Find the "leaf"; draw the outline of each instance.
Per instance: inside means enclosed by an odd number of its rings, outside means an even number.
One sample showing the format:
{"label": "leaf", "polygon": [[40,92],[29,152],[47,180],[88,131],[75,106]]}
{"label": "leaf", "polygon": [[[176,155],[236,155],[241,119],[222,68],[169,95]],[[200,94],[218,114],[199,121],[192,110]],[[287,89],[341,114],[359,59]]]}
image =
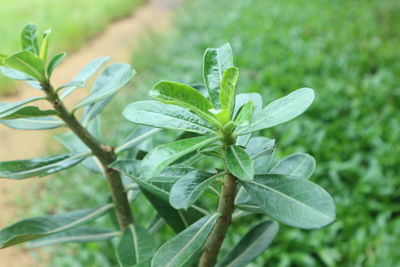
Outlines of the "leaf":
{"label": "leaf", "polygon": [[227,43],[218,48],[209,48],[205,51],[203,63],[203,71],[204,81],[209,93],[210,98],[213,105],[215,109],[220,109],[220,87],[223,74],[227,68],[233,66],[233,59],[232,50],[228,42]]}
{"label": "leaf", "polygon": [[48,236],[48,237],[37,239],[28,243],[28,248],[34,248],[46,246],[51,246],[56,244],[67,243],[82,243],[97,242],[109,240],[115,237],[120,235],[120,232],[112,231],[108,230],[91,228],[85,227],[74,229],[67,231],[62,232]]}
{"label": "leaf", "polygon": [[239,131],[240,134],[250,133],[256,131],[263,129],[268,128],[284,123],[293,119],[300,115],[310,106],[313,101],[315,97],[314,91],[309,88],[303,88],[297,90],[286,96],[278,99],[271,103],[262,110],[255,113],[253,121],[250,126]]}
{"label": "leaf", "polygon": [[26,104],[41,100],[45,99],[45,97],[33,97],[24,100],[12,103],[6,103],[0,102],[0,115],[15,110],[15,109],[25,105]]}
{"label": "leaf", "polygon": [[173,184],[175,183],[184,176],[196,170],[195,168],[185,165],[171,165],[173,166],[169,166],[166,168],[159,174],[148,179],[149,182],[162,183],[168,183]]}
{"label": "leaf", "polygon": [[229,146],[226,152],[226,162],[228,170],[234,175],[238,178],[243,180],[248,179],[253,179],[254,173],[254,165],[252,160],[245,150],[240,147],[235,145],[230,145],[232,146]]}
{"label": "leaf", "polygon": [[[90,95],[82,100],[77,105],[73,110],[74,112],[81,107],[92,104],[105,99],[113,95],[130,81],[136,73],[129,64],[115,63],[106,68],[99,76],[96,80],[92,88]],[[98,107],[95,103],[90,108]]]}
{"label": "leaf", "polygon": [[153,255],[154,249],[153,239],[147,231],[138,225],[134,224],[130,224],[125,230],[118,245],[117,250],[118,261],[122,267],[130,267],[150,259]]}
{"label": "leaf", "polygon": [[122,152],[135,146],[141,143],[145,140],[149,138],[153,135],[159,132],[160,130],[145,126],[139,126],[127,137],[125,139],[120,146],[119,146],[115,149],[115,153],[117,154]]}
{"label": "leaf", "polygon": [[[57,112],[53,110],[40,110],[38,107],[34,106],[21,106],[15,109],[7,111],[9,112],[0,113],[0,119],[3,120],[7,120],[23,118],[41,117],[46,116],[53,115],[57,115]],[[3,104],[4,103],[0,103],[0,109]]]}
{"label": "leaf", "polygon": [[218,265],[220,267],[240,267],[245,266],[267,249],[275,237],[279,229],[279,225],[273,221],[263,221],[252,228],[227,255],[223,259]]}
{"label": "leaf", "polygon": [[316,166],[315,159],[311,155],[304,153],[295,153],[284,158],[279,161],[269,172],[271,174],[279,174],[294,178],[309,179],[314,171]]}
{"label": "leaf", "polygon": [[40,49],[39,55],[40,59],[44,62],[46,62],[48,50],[48,44],[49,36],[51,32],[51,29],[47,29],[43,34],[43,37]]}
{"label": "leaf", "polygon": [[233,67],[229,67],[224,71],[223,76],[221,81],[220,96],[220,101],[221,109],[226,110],[229,117],[225,119],[227,120],[225,121],[229,121],[233,112],[235,96],[235,87],[239,76],[239,72],[238,68],[231,66]]}
{"label": "leaf", "polygon": [[32,53],[27,51],[21,51],[7,57],[3,62],[5,66],[22,72],[34,78],[40,82],[44,82],[46,79],[44,73],[44,66],[42,61]]}
{"label": "leaf", "polygon": [[8,78],[16,80],[29,81],[34,81],[34,78],[20,71],[14,69],[1,66],[0,69],[3,75]]}
{"label": "leaf", "polygon": [[[76,82],[80,82],[84,83],[95,73],[111,58],[109,57],[101,57],[95,59],[91,61],[82,68],[79,72],[73,79],[72,81]],[[74,86],[73,86],[64,91],[60,96],[61,99],[63,99],[73,92],[78,87]]]}
{"label": "leaf", "polygon": [[4,178],[17,179],[24,179],[34,177],[36,176],[41,177],[54,173],[73,166],[77,164],[83,160],[88,154],[64,154],[62,155],[42,158],[38,158],[25,160],[20,160],[8,161],[0,162],[0,177]]}
{"label": "leaf", "polygon": [[154,86],[150,92],[151,96],[163,102],[168,104],[172,104],[184,107],[189,109],[211,124],[216,125],[219,123],[213,114],[208,110],[212,109],[212,106],[208,99],[206,98],[200,93],[195,89],[187,85],[174,82],[166,81],[161,81]]}
{"label": "leaf", "polygon": [[250,124],[252,120],[254,108],[253,103],[250,101],[241,107],[241,108],[236,117],[234,121],[234,124],[238,126],[243,126],[250,125]]}
{"label": "leaf", "polygon": [[36,117],[32,118],[24,118],[12,120],[0,120],[0,123],[12,128],[26,130],[37,130],[50,129],[57,128],[64,125],[64,122],[58,119],[51,117]]}
{"label": "leaf", "polygon": [[207,238],[211,232],[220,214],[214,214],[212,215],[206,216],[191,225],[186,229],[162,245],[156,252],[152,260],[151,265],[153,267],[175,267],[182,266],[189,262],[194,254],[201,249]]}
{"label": "leaf", "polygon": [[235,100],[235,104],[233,118],[235,118],[242,107],[249,102],[249,101],[253,103],[254,109],[256,111],[260,111],[262,108],[262,98],[260,94],[258,93],[244,93],[236,95]]}
{"label": "leaf", "polygon": [[163,183],[154,183],[137,177],[139,177],[138,169],[139,161],[127,160],[120,160],[113,163],[111,167],[120,171],[124,174],[132,178],[139,186],[146,197],[157,211],[160,216],[165,220],[167,224],[171,226],[175,232],[180,232],[189,226],[189,225],[208,213],[207,211],[195,205],[186,211],[174,209],[169,203],[169,193],[170,185]]}
{"label": "leaf", "polygon": [[25,26],[22,30],[20,37],[21,42],[21,46],[23,50],[31,52],[37,56],[39,56],[38,35],[37,28],[35,24],[30,23]]}
{"label": "leaf", "polygon": [[188,209],[195,202],[214,180],[217,176],[206,172],[198,171],[193,171],[181,177],[181,179],[172,186],[169,197],[169,201],[172,206],[177,209]]}
{"label": "leaf", "polygon": [[189,111],[188,109],[173,105],[161,103],[157,101],[142,101],[138,102],[134,102],[126,107],[123,112],[123,116],[130,121],[136,123],[155,127],[172,129],[188,131],[203,134],[208,133],[206,132],[216,133],[216,128],[208,123],[198,116]]}
{"label": "leaf", "polygon": [[148,178],[158,174],[170,164],[182,157],[190,153],[208,145],[218,140],[218,137],[211,137],[204,136],[200,137],[197,137],[180,140],[171,143],[165,144],[158,146],[152,150],[144,157],[141,165],[141,169],[143,177]]}
{"label": "leaf", "polygon": [[47,73],[50,78],[53,72],[60,63],[65,59],[66,55],[66,53],[64,52],[56,55],[52,58],[47,67]]}
{"label": "leaf", "polygon": [[271,139],[264,137],[254,137],[249,140],[249,141],[246,147],[246,152],[250,155],[253,160],[255,160],[264,156],[269,156],[273,154],[275,147],[275,139]]}
{"label": "leaf", "polygon": [[0,248],[3,248],[15,245],[21,243],[45,237],[49,235],[54,234],[68,230],[88,222],[92,221],[108,212],[113,207],[111,203],[100,207],[78,210],[61,214],[37,217],[23,220],[5,228],[0,231]]}
{"label": "leaf", "polygon": [[254,202],[258,204],[265,212],[273,218],[286,224],[296,227],[306,229],[313,229],[322,227],[331,223],[335,218],[335,205],[330,195],[321,187],[305,179],[294,179],[282,177],[277,177],[273,175],[260,175],[253,181],[239,181],[245,188]]}

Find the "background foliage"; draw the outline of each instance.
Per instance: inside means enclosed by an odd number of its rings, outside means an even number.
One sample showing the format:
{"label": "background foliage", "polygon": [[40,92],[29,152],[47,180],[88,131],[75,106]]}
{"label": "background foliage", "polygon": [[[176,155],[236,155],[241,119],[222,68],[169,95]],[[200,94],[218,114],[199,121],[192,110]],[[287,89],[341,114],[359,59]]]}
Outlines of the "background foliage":
{"label": "background foliage", "polygon": [[[326,188],[334,196],[337,207],[337,221],[329,227],[312,232],[292,229],[283,226],[272,246],[254,266],[262,266],[264,261],[273,266],[378,266],[396,266],[400,260],[397,242],[400,235],[399,200],[400,149],[397,144],[400,134],[400,123],[398,116],[400,89],[397,80],[400,70],[399,54],[400,26],[397,15],[400,11],[400,2],[387,0],[327,1],[288,0],[284,1],[218,1],[205,0],[201,1],[187,1],[182,11],[178,13],[174,31],[165,36],[143,41],[143,48],[136,52],[132,64],[140,72],[133,87],[125,90],[126,94],[115,101],[114,105],[106,110],[103,123],[109,131],[104,136],[115,136],[117,129],[106,125],[121,121],[121,139],[131,126],[120,115],[121,107],[136,97],[138,92],[147,92],[158,79],[178,80],[186,83],[202,82],[200,68],[202,52],[208,46],[218,46],[227,41],[231,42],[235,55],[235,65],[240,66],[241,74],[238,90],[242,92],[258,91],[262,94],[266,103],[284,95],[295,89],[306,86],[316,89],[317,98],[310,110],[294,121],[265,132],[265,136],[277,139],[278,158],[294,152],[308,152],[317,159],[317,172],[313,179]],[[38,204],[33,213],[71,208],[85,200],[104,199],[104,190],[92,175],[85,177],[76,177],[65,174],[61,177],[50,179],[40,197],[48,200],[46,204]],[[50,266],[70,266],[78,261],[80,265],[91,264],[112,265],[106,254],[96,253],[110,244],[94,244],[86,251],[75,245],[68,246],[68,250],[74,253],[73,260],[65,251],[65,246],[50,249],[55,255]],[[74,185],[85,179],[93,182],[80,188]],[[56,196],[61,189],[66,195],[62,201]],[[245,227],[236,226],[231,231],[245,232]],[[227,241],[225,248],[238,239]],[[75,197],[79,189],[80,199]]]}

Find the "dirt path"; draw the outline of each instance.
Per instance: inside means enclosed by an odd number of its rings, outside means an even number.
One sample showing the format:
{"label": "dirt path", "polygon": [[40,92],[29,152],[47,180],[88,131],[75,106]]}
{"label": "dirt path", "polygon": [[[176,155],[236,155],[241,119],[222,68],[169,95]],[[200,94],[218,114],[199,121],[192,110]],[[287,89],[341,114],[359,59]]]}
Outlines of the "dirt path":
{"label": "dirt path", "polygon": [[[90,60],[102,56],[111,56],[113,61],[126,61],[130,59],[132,49],[136,48],[138,39],[146,33],[163,31],[168,27],[172,9],[178,4],[179,0],[151,0],[134,11],[132,16],[113,23],[102,33],[91,41],[81,49],[70,55],[66,59],[54,75],[53,83],[57,85],[69,81],[81,67]],[[50,133],[45,131],[25,131],[10,129],[0,124],[0,161],[29,158],[46,154]],[[0,229],[20,218],[22,213],[17,209],[21,204],[31,200],[24,199],[24,192],[30,190],[45,181],[35,178],[19,181],[0,179]],[[35,267],[41,265],[31,257],[27,250],[21,246],[0,250],[0,267]],[[13,102],[33,96],[40,95],[40,91],[21,85],[18,89],[18,93],[16,97],[0,98],[1,102]],[[75,102],[83,95],[73,94],[68,102]]]}

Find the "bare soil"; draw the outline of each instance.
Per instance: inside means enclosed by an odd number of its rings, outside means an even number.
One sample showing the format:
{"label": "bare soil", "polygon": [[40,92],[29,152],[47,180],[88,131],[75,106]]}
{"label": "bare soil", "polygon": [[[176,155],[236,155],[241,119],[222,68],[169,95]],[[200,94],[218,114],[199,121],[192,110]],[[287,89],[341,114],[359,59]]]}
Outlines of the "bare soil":
{"label": "bare soil", "polygon": [[[126,61],[130,59],[132,49],[147,49],[138,47],[137,40],[147,33],[164,31],[169,25],[172,9],[178,4],[179,0],[150,0],[136,10],[130,17],[114,22],[95,38],[88,42],[84,47],[68,56],[61,66],[57,69],[52,82],[56,85],[69,81],[81,67],[94,58],[102,56],[111,56],[113,61]],[[50,143],[51,131],[26,131],[10,129],[0,124],[0,161],[22,159],[40,156],[45,156]],[[31,205],[36,201],[40,201],[40,196],[36,199],[25,199],[24,196],[28,191],[33,190],[46,181],[36,178],[19,181],[0,179],[0,229],[24,217],[20,209],[22,203]],[[21,246],[0,250],[0,267],[35,267],[44,265],[34,259],[29,251]],[[0,99],[1,102],[13,102],[42,94],[40,91],[21,84],[16,90],[17,92],[15,96]],[[69,97],[68,104],[76,102],[85,94],[84,90],[73,94]]]}

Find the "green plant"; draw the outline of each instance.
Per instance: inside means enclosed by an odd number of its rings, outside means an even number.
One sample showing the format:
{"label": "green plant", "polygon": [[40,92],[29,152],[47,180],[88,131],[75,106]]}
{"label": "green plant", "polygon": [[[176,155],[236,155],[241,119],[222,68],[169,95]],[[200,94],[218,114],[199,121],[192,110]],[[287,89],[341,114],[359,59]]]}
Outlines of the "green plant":
{"label": "green plant", "polygon": [[[71,150],[70,154],[39,159],[0,163],[0,176],[16,179],[47,175],[80,163],[95,171],[103,170],[110,186],[113,202],[97,208],[25,220],[6,228],[0,232],[0,245],[4,247],[36,239],[36,243],[54,243],[68,240],[88,242],[120,237],[116,246],[117,256],[121,266],[185,266],[197,263],[201,266],[215,266],[222,243],[232,222],[253,214],[265,214],[272,218],[255,225],[221,261],[218,266],[243,266],[252,261],[270,245],[278,230],[277,221],[304,229],[315,229],[329,224],[335,219],[335,207],[332,199],[325,190],[308,180],[315,169],[315,160],[309,155],[300,152],[289,156],[272,166],[275,140],[253,135],[257,131],[284,123],[302,114],[314,100],[313,89],[303,88],[275,101],[263,108],[261,96],[255,93],[234,94],[239,71],[233,64],[232,52],[229,43],[217,48],[207,49],[204,56],[204,86],[193,87],[175,82],[163,81],[156,84],[149,94],[160,101],[142,101],[133,103],[126,107],[123,114],[129,121],[146,126],[139,129],[116,149],[103,145],[95,138],[95,118],[110,101],[115,93],[133,77],[134,71],[126,64],[115,64],[105,69],[96,81],[90,95],[77,104],[70,113],[61,101],[77,87],[83,87],[87,78],[103,64],[106,59],[98,59],[91,63],[71,82],[56,89],[50,83],[51,72],[64,56],[60,54],[50,61],[45,72],[46,36],[39,50],[35,26],[29,25],[23,31],[23,51],[4,57],[2,71],[6,76],[25,80],[45,92],[46,97],[31,99],[17,103],[1,105],[0,114],[3,123],[18,128],[41,129],[58,126],[65,125],[76,135],[66,134],[61,137],[62,142]],[[142,192],[159,214],[147,230],[134,221],[130,213],[129,200],[134,200],[138,192]],[[120,152],[132,149],[133,145],[158,131],[147,126],[183,131],[176,141],[157,146],[148,152],[134,149],[124,156]],[[120,227],[116,230],[103,230],[75,227],[98,217],[114,210]],[[153,238],[161,222],[165,222],[178,234],[155,250]],[[42,110],[25,104],[44,99],[48,100],[53,106],[53,110]],[[217,199],[218,207],[214,207],[204,196],[208,190],[215,195],[209,197]],[[81,107],[86,107],[80,123],[73,114]],[[36,126],[23,126],[21,119],[32,118]],[[126,183],[124,188],[120,177],[128,177]],[[58,116],[62,120],[48,119],[53,115]],[[136,192],[129,198],[125,192]]]}

